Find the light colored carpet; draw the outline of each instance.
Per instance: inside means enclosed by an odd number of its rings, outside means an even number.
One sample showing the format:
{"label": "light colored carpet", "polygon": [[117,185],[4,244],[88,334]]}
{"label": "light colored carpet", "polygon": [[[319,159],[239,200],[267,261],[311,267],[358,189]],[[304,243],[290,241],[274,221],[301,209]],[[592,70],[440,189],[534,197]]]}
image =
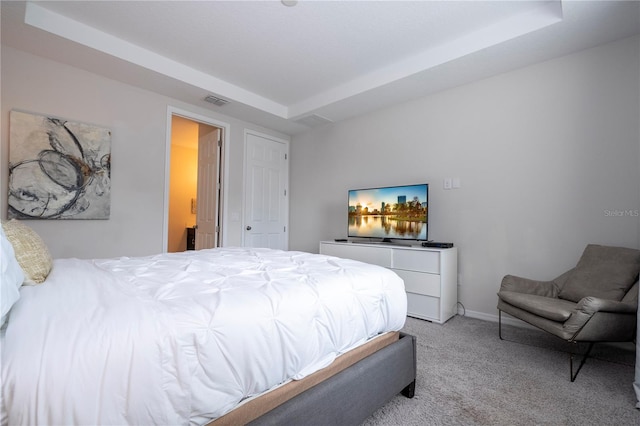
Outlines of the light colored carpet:
{"label": "light colored carpet", "polygon": [[416,394],[412,400],[399,395],[365,421],[364,426],[404,425],[640,425],[640,410],[634,408],[636,401],[633,389],[635,351],[632,343],[614,345],[597,344],[573,384],[569,377],[568,343],[538,330],[503,325],[503,341],[498,338],[498,324],[460,316],[456,316],[443,325],[439,325],[409,317],[403,331],[417,336],[417,377]]}

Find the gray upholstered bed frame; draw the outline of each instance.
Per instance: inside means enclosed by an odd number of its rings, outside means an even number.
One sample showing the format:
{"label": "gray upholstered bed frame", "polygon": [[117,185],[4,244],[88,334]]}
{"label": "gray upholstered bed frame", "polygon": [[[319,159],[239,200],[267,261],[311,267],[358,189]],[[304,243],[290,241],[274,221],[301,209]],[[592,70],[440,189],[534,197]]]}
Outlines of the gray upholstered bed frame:
{"label": "gray upholstered bed frame", "polygon": [[341,425],[357,425],[361,423],[375,411],[399,393],[410,398],[414,396],[416,373],[416,337],[402,333],[398,340],[356,363],[343,371],[311,388],[251,422],[250,425]]}

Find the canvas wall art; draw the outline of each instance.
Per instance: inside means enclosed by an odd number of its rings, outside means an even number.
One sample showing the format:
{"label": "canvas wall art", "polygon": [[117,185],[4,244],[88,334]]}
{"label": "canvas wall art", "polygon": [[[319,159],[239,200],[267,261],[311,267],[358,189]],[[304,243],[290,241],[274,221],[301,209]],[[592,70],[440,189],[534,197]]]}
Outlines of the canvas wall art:
{"label": "canvas wall art", "polygon": [[111,133],[108,129],[58,118],[16,111],[11,111],[10,115],[8,217],[19,219],[108,219],[110,212],[110,199]]}

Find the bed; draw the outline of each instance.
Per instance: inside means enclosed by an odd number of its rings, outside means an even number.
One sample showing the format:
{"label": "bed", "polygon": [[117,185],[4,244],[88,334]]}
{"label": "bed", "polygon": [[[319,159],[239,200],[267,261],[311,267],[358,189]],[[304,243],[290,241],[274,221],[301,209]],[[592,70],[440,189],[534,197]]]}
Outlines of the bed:
{"label": "bed", "polygon": [[56,259],[42,284],[17,286],[19,295],[4,316],[0,336],[2,360],[2,424],[280,424],[284,423],[357,424],[399,392],[412,397],[415,383],[415,337],[399,333],[406,319],[406,298],[402,280],[387,269],[350,260],[301,252],[242,248],[223,248],[134,258],[96,259]]}

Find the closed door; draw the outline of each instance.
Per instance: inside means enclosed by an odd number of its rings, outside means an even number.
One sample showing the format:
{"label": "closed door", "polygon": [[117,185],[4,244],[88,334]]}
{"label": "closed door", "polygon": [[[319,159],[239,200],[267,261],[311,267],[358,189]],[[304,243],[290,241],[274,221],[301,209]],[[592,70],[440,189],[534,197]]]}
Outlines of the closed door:
{"label": "closed door", "polygon": [[287,231],[288,219],[288,143],[265,135],[248,132],[245,135],[245,204],[243,244],[247,247],[264,247],[287,250],[288,246],[288,235]]}

